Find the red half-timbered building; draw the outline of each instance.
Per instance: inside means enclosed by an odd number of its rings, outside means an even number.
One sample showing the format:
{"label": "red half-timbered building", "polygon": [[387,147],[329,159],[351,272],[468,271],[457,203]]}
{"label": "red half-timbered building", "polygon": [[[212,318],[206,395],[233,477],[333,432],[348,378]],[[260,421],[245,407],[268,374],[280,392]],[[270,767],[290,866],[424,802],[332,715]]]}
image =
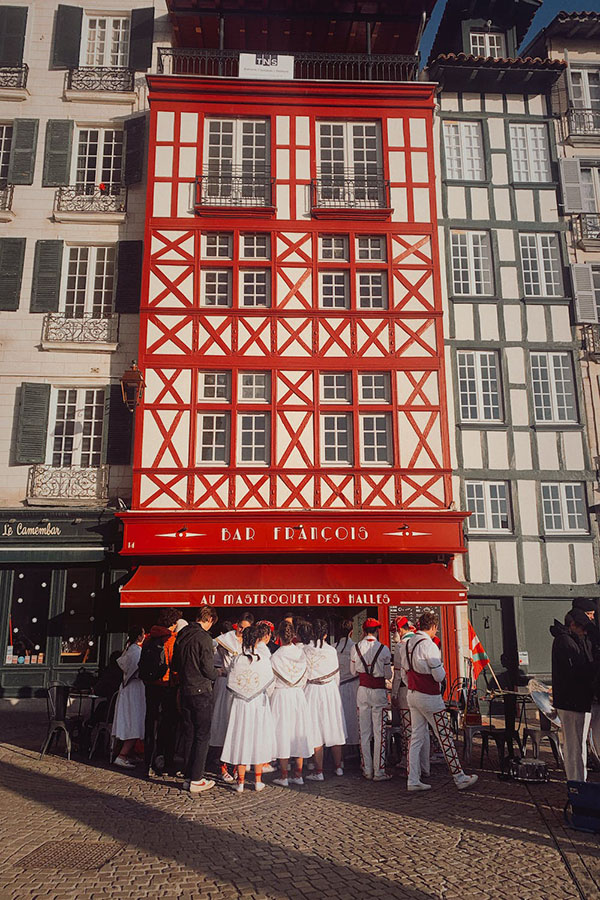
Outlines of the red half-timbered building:
{"label": "red half-timbered building", "polygon": [[[268,619],[287,607],[319,606],[329,615],[350,605],[353,615],[374,606],[387,624],[389,607],[442,606],[447,654],[455,659],[456,605],[466,604],[466,591],[452,576],[452,556],[463,551],[462,513],[453,511],[445,385],[433,146],[434,85],[415,80],[414,57],[388,54],[393,29],[399,53],[414,44],[418,21],[384,18],[382,3],[372,22],[358,21],[370,44],[352,76],[343,54],[315,54],[288,43],[282,55],[251,55],[239,40],[232,50],[170,50],[162,59],[164,73],[148,76],[151,117],[139,364],[146,382],[143,399],[136,412],[133,507],[124,514],[123,552],[141,565],[122,592],[122,605],[256,605]],[[189,34],[205,35],[214,16],[189,13],[178,19]],[[235,24],[228,18],[219,33],[232,36]]]}

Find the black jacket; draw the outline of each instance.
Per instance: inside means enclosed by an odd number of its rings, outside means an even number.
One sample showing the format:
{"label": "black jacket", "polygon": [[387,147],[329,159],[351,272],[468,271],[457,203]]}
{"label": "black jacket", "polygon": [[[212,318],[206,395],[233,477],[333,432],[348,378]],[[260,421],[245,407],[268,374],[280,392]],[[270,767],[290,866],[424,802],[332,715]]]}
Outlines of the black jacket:
{"label": "black jacket", "polygon": [[552,649],[552,678],[553,704],[555,708],[571,711],[590,712],[593,692],[594,666],[591,641],[585,636],[580,637],[572,633],[568,627],[555,620],[549,631],[554,637]]}
{"label": "black jacket", "polygon": [[178,634],[175,642],[172,665],[172,670],[178,679],[183,694],[194,694],[211,692],[213,683],[216,679],[218,674],[214,664],[214,657],[213,642],[209,633],[201,627],[199,623],[193,622],[186,627]]}

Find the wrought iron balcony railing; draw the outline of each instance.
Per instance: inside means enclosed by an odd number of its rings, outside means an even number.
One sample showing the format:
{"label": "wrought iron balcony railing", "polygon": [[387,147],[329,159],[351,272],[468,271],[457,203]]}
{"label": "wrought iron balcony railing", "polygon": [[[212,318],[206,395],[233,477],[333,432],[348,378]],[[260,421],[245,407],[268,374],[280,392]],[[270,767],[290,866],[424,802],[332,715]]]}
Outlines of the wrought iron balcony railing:
{"label": "wrought iron balcony railing", "polygon": [[109,467],[105,465],[94,468],[74,467],[68,467],[62,468],[41,464],[33,466],[30,470],[27,489],[27,500],[32,501],[100,501],[106,501],[108,497],[108,479]]}
{"label": "wrought iron balcony railing", "polygon": [[[412,55],[332,53],[297,52],[288,55],[294,55],[294,78],[307,80],[378,81],[415,81],[418,73],[418,58]],[[182,48],[158,48],[158,70],[160,74],[239,77],[239,50],[229,50]]]}
{"label": "wrought iron balcony railing", "polygon": [[196,196],[195,207],[217,206],[238,207],[271,207],[273,200],[273,181],[269,171],[261,171],[252,166],[247,168],[243,167],[231,167],[214,172],[210,171],[196,178]]}
{"label": "wrought iron balcony railing", "polygon": [[0,183],[0,211],[8,211],[12,210],[14,186]]}
{"label": "wrought iron balcony railing", "polygon": [[27,64],[23,64],[19,66],[0,67],[0,88],[25,88],[27,85],[28,73],[29,69]]}
{"label": "wrought iron balcony railing", "polygon": [[104,189],[89,185],[59,186],[55,196],[55,211],[69,212],[104,213],[125,212],[127,204],[127,187],[118,185],[109,185]]}
{"label": "wrought iron balcony railing", "polygon": [[135,80],[135,73],[129,69],[113,67],[81,67],[67,71],[67,89],[82,91],[130,92],[134,90]]}
{"label": "wrought iron balcony railing", "polygon": [[589,241],[600,241],[600,212],[596,213],[582,213],[574,217],[574,224],[576,236],[578,240]]}
{"label": "wrought iron balcony railing", "polygon": [[317,178],[311,182],[311,205],[313,209],[343,208],[362,209],[384,209],[390,207],[390,200],[389,181],[385,180],[382,174],[358,174],[354,168],[343,173],[327,174],[319,174]]}
{"label": "wrought iron balcony railing", "polygon": [[567,130],[569,136],[588,136],[600,135],[600,109],[584,108],[578,108],[570,107],[567,112]]}
{"label": "wrought iron balcony railing", "polygon": [[104,317],[96,317],[89,315],[79,317],[71,316],[61,313],[48,313],[44,318],[42,339],[47,342],[61,342],[83,344],[106,343],[116,343],[118,336],[118,315],[112,315]]}
{"label": "wrought iron balcony railing", "polygon": [[600,325],[596,324],[586,324],[582,326],[583,349],[590,358],[596,360],[600,359]]}

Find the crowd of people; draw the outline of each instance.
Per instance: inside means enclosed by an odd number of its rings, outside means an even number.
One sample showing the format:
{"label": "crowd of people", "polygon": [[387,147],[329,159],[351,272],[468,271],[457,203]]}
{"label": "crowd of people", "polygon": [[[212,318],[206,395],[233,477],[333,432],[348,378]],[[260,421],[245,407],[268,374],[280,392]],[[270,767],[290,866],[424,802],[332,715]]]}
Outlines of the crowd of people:
{"label": "crowd of people", "polygon": [[[344,776],[344,749],[358,744],[363,777],[376,782],[387,781],[385,727],[391,687],[393,717],[400,731],[409,791],[426,791],[432,786],[422,780],[430,773],[430,730],[459,789],[471,788],[478,776],[465,774],[457,755],[442,694],[446,677],[437,636],[438,618],[430,612],[423,613],[415,628],[404,616],[396,621],[398,640],[393,654],[379,639],[380,622],[373,618],[364,619],[361,641],[352,641],[353,620],[342,621],[335,644],[329,641],[328,625],[322,618],[311,621],[288,616],[276,628],[268,620],[255,621],[251,611],[243,611],[236,622],[219,625],[215,608],[207,606],[194,610],[193,622],[186,622],[178,609],[163,609],[148,635],[141,627],[131,630],[126,650],[115,660],[121,677],[114,715],[113,736],[122,743],[114,765],[133,769],[137,742],[144,740],[144,760],[148,775],[167,773],[183,776],[183,789],[197,794],[213,787],[216,779],[207,777],[207,758],[215,765],[222,781],[242,793],[251,768],[255,791],[264,790],[263,773],[276,773],[273,783],[283,787],[324,780],[324,753],[328,747],[336,777]],[[183,771],[177,772],[176,743],[180,727],[183,738]]]}

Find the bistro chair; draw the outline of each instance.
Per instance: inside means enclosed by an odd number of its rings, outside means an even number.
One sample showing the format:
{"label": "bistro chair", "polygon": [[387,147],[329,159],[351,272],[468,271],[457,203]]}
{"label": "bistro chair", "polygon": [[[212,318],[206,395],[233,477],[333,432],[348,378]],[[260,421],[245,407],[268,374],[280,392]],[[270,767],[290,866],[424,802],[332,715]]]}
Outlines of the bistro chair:
{"label": "bistro chair", "polygon": [[96,723],[93,727],[90,744],[90,749],[88,758],[91,760],[96,750],[98,743],[102,740],[103,744],[109,755],[109,761],[112,761],[112,749],[113,743],[112,732],[114,715],[117,697],[119,692],[117,690],[112,696],[107,706],[107,712],[104,721]]}
{"label": "bistro chair", "polygon": [[54,738],[64,734],[67,752],[67,758],[71,760],[71,736],[70,732],[71,724],[66,715],[70,686],[61,682],[52,682],[47,689],[46,699],[49,724],[47,734],[40,753],[40,761],[49,749]]}

